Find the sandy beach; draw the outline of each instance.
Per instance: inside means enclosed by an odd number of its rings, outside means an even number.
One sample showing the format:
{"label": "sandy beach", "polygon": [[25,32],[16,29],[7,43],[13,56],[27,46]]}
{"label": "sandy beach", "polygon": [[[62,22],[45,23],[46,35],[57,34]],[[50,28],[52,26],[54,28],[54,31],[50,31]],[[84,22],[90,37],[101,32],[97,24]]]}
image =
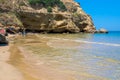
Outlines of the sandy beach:
{"label": "sandy beach", "polygon": [[[85,71],[85,66],[81,66],[80,69],[81,72],[78,72],[66,70],[60,69],[54,66],[57,66],[57,64],[48,64],[49,61],[47,59],[40,57],[38,56],[40,55],[33,53],[37,51],[35,51],[36,48],[38,52],[36,52],[42,55],[46,55],[47,56],[49,52],[55,49],[62,49],[65,45],[70,46],[65,48],[68,49],[68,50],[72,48],[73,49],[77,46],[81,44],[80,42],[79,44],[77,43],[72,41],[60,40],[54,39],[54,37],[51,41],[51,38],[43,36],[43,35],[40,36],[32,34],[33,35],[27,35],[26,37],[18,36],[20,35],[12,36],[10,37],[10,41],[9,45],[5,46],[0,46],[0,80],[89,80],[87,79],[96,80],[109,80],[98,76],[92,75],[86,72]],[[54,51],[50,54],[55,55],[61,55],[61,53]],[[70,56],[65,56],[68,57]],[[63,47],[60,47],[61,46]]]}
{"label": "sandy beach", "polygon": [[[67,74],[62,71],[61,71],[54,69],[51,68],[43,63],[42,61],[36,62],[37,61],[37,57],[33,56],[33,54],[30,54],[30,52],[23,48],[23,46],[18,43],[20,42],[16,43],[13,41],[17,39],[16,38],[15,36],[11,36],[14,37],[14,40],[10,41],[10,44],[5,46],[0,46],[0,51],[1,49],[0,54],[0,80],[74,80],[71,74]],[[28,39],[28,43],[30,42],[31,44],[31,40]],[[39,43],[44,45],[45,43],[46,42],[41,42],[43,43]],[[40,66],[35,66],[38,65]],[[34,44],[34,41],[33,42]]]}
{"label": "sandy beach", "polygon": [[11,46],[7,45],[9,46],[0,46],[0,80],[24,80],[22,75],[20,71],[12,65],[8,63],[8,61],[10,56],[9,47]]}

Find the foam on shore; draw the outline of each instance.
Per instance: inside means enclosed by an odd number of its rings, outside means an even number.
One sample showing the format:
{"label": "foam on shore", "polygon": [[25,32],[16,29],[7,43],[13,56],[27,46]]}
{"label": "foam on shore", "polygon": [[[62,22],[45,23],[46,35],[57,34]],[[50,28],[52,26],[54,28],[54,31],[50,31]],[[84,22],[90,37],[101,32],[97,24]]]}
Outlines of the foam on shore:
{"label": "foam on shore", "polygon": [[100,42],[94,42],[90,41],[78,40],[69,39],[61,38],[56,38],[52,37],[54,38],[49,37],[45,37],[48,38],[60,40],[70,41],[74,41],[77,42],[82,43],[95,44],[103,45],[110,46],[120,47],[120,44],[112,43]]}

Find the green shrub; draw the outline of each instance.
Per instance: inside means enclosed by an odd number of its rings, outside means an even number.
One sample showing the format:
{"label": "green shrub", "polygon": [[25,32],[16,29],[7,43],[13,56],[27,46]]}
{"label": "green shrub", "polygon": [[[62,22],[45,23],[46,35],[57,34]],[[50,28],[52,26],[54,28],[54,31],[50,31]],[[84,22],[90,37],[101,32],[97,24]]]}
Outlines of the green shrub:
{"label": "green shrub", "polygon": [[65,5],[63,4],[64,3],[59,0],[28,0],[31,5],[41,4],[48,9],[49,9],[48,12],[50,10],[50,6],[51,8],[57,5],[60,9],[60,10],[65,11],[66,9]]}
{"label": "green shrub", "polygon": [[50,12],[52,12],[52,7],[48,6],[50,7],[47,7],[47,11]]}
{"label": "green shrub", "polygon": [[58,7],[60,7],[60,10],[65,11],[67,10],[64,4],[62,3],[64,2],[59,2]]}
{"label": "green shrub", "polygon": [[36,5],[34,4],[39,3],[40,0],[28,0],[31,5]]}

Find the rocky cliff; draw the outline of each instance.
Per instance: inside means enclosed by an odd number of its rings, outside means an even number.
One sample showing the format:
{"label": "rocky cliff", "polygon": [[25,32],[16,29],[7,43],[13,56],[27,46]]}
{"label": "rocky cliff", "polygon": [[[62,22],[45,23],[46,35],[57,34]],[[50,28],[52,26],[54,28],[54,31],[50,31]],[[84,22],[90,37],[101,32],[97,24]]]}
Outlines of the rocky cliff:
{"label": "rocky cliff", "polygon": [[31,30],[35,30],[47,32],[60,32],[58,33],[67,32],[75,33],[80,32],[94,32],[95,30],[95,29],[94,25],[90,16],[84,12],[78,3],[77,3],[73,0],[61,0],[61,1],[65,6],[66,10],[60,10],[60,8],[56,5],[52,7],[50,12],[48,12],[48,9],[41,4],[36,4],[32,5],[27,1],[29,0],[10,0],[12,1],[6,0],[0,0],[0,23],[2,23],[4,25],[16,25],[25,27],[27,29]]}

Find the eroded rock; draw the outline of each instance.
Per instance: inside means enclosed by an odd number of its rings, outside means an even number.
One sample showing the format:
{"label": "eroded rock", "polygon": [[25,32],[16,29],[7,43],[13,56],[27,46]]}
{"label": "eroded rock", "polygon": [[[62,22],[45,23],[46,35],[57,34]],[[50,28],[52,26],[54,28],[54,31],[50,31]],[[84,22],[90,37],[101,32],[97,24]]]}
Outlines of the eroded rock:
{"label": "eroded rock", "polygon": [[[16,16],[21,23],[21,25],[23,25],[26,29],[35,30],[43,31],[48,32],[60,32],[58,33],[67,32],[75,33],[80,32],[94,32],[95,30],[95,29],[94,25],[90,16],[84,12],[78,3],[77,3],[73,0],[61,0],[64,4],[65,5],[67,10],[65,11],[61,11],[60,12],[59,7],[56,6],[52,8],[52,11],[54,12],[47,12],[47,9],[45,7],[37,6],[37,8],[31,7],[27,0],[11,0],[9,4],[6,6],[1,4],[0,5],[2,5],[2,10],[12,11]],[[15,5],[13,6],[9,6],[10,5]],[[8,8],[7,8],[8,6],[10,7]]]}

